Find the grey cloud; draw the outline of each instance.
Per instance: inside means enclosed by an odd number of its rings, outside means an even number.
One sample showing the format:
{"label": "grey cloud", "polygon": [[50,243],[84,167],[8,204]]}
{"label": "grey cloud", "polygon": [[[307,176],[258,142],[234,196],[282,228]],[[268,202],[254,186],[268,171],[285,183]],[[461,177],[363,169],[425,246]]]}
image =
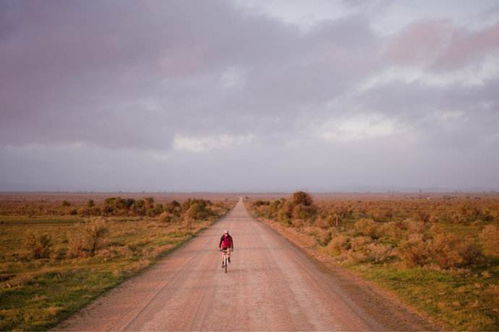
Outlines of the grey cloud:
{"label": "grey cloud", "polygon": [[[217,74],[233,64],[251,68],[255,65],[270,66],[294,51],[296,39],[288,28],[262,17],[242,15],[223,2],[215,1],[203,4],[188,2],[137,3],[133,2],[108,3],[96,5],[80,2],[73,4],[64,1],[49,3],[33,2],[15,3],[6,22],[25,22],[9,32],[0,45],[3,83],[1,84],[3,108],[2,117],[3,128],[2,142],[11,144],[35,142],[85,141],[106,146],[119,146],[121,142],[138,146],[156,146],[155,142],[165,140],[165,127],[172,137],[176,123],[191,121],[190,111],[209,112],[199,104],[209,104],[211,84],[202,79]],[[134,110],[124,105],[136,103],[144,99],[153,99],[162,109],[149,121],[144,121],[148,111],[140,108]],[[131,137],[127,129],[130,123],[135,124],[137,139],[133,142],[125,142],[122,137]],[[186,82],[187,86],[174,87],[177,81]],[[162,84],[167,79],[174,80],[173,86]],[[20,134],[19,127],[28,129]]]}
{"label": "grey cloud", "polygon": [[[112,190],[202,190],[206,188],[224,188],[228,190],[293,190],[293,186],[331,190],[353,186],[381,186],[386,183],[416,186],[420,183],[448,186],[458,178],[450,176],[439,182],[439,175],[446,174],[446,167],[461,158],[452,151],[462,151],[465,159],[458,168],[471,183],[499,183],[499,179],[480,166],[498,143],[498,78],[488,78],[478,85],[447,84],[431,85],[423,80],[382,82],[364,90],[358,88],[367,80],[396,65],[403,68],[413,66],[435,75],[456,71],[497,55],[497,23],[480,30],[457,27],[444,18],[419,21],[391,36],[381,36],[372,31],[373,17],[382,14],[385,4],[352,4],[345,16],[318,24],[308,31],[246,7],[238,7],[227,1],[112,1],[95,3],[82,1],[17,1],[0,3],[0,169],[5,178],[0,179],[0,189],[32,184],[32,188],[63,188],[81,173],[85,173],[70,188],[98,189],[97,182]],[[318,131],[322,124],[369,113],[382,115],[416,134],[402,132],[391,135],[345,142],[322,139]],[[228,135],[253,138],[204,153],[174,150],[174,140],[177,135],[202,139]],[[485,173],[478,180],[471,173],[473,165]],[[438,164],[431,176],[427,176],[434,164]],[[491,158],[490,163],[497,166],[499,161]]]}

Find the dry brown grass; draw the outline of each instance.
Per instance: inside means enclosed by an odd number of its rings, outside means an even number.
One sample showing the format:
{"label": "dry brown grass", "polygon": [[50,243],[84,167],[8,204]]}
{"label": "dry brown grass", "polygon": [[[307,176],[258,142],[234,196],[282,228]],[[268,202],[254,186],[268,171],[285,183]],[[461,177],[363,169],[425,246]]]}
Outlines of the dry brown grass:
{"label": "dry brown grass", "polygon": [[[187,200],[181,203],[164,202],[162,207],[178,217],[170,222],[160,221],[158,217],[136,215],[143,203],[139,203],[134,211],[133,202],[142,202],[142,200],[113,200],[118,203],[131,203],[130,209],[119,209],[121,216],[73,217],[69,214],[61,216],[56,215],[68,208],[82,209],[91,207],[88,201],[75,202],[68,197],[69,205],[49,201],[40,209],[29,210],[35,214],[49,211],[49,215],[20,216],[14,215],[0,216],[0,245],[3,249],[0,253],[0,330],[32,330],[47,329],[103,292],[129,276],[154,263],[157,259],[213,222],[230,208],[233,202],[211,202],[199,200]],[[21,201],[15,204],[14,212],[32,207],[32,202]],[[189,228],[181,222],[189,209],[191,214]],[[143,207],[147,212],[147,207],[151,208],[154,201],[146,198]],[[103,202],[96,199],[93,208],[98,207]],[[8,207],[10,202],[0,202],[1,206]],[[199,207],[191,208],[194,201]]]}
{"label": "dry brown grass", "polygon": [[[320,257],[321,253],[327,253],[331,260],[353,270],[394,290],[415,306],[425,311],[453,329],[498,329],[497,284],[499,277],[499,233],[497,225],[499,218],[499,196],[490,194],[435,195],[405,194],[401,195],[309,195],[306,206],[297,204],[294,195],[288,198],[273,197],[273,200],[265,200],[260,196],[258,200],[249,201],[248,207],[254,215],[265,220],[269,219],[278,222],[284,227],[300,233],[315,243],[315,249]],[[456,288],[464,291],[456,296]],[[308,213],[302,213],[305,206]],[[287,231],[283,235],[293,234]]]}

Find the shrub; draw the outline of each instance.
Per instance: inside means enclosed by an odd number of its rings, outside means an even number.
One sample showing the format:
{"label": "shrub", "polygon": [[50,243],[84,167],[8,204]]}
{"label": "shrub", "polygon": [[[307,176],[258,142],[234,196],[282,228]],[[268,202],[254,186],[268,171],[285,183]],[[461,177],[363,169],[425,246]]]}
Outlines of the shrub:
{"label": "shrub", "polygon": [[371,219],[362,218],[355,222],[354,227],[354,229],[357,235],[363,235],[368,236],[376,240],[379,236],[379,228],[377,224]]}
{"label": "shrub", "polygon": [[463,259],[459,252],[459,245],[462,240],[458,237],[453,234],[437,233],[434,238],[431,242],[431,252],[433,260],[442,268],[446,269],[459,266],[463,263]]}
{"label": "shrub", "polygon": [[417,214],[418,216],[419,221],[420,221],[424,224],[426,224],[430,222],[432,216],[431,215],[431,214],[425,211],[420,210]]}
{"label": "shrub", "polygon": [[44,258],[48,258],[52,251],[52,239],[50,235],[46,234],[38,234],[31,232],[27,232],[25,240],[25,245],[30,253],[30,257],[36,259]]}
{"label": "shrub", "polygon": [[429,247],[428,243],[424,239],[423,234],[410,234],[408,240],[402,242],[399,247],[399,253],[405,264],[410,267],[417,266],[422,266],[429,262],[430,255],[429,251]]}
{"label": "shrub", "polygon": [[309,219],[313,217],[316,211],[314,207],[300,204],[293,207],[292,212],[292,217],[296,219]]}
{"label": "shrub", "polygon": [[304,222],[303,219],[289,219],[289,225],[295,228],[299,228],[298,229],[303,227],[304,226]]}
{"label": "shrub", "polygon": [[107,228],[103,219],[94,219],[89,223],[85,225],[84,230],[86,237],[88,248],[90,255],[94,255],[96,251],[102,243],[104,238],[108,233],[108,228]]}
{"label": "shrub", "polygon": [[459,250],[459,253],[462,259],[461,267],[462,266],[467,266],[479,264],[483,262],[485,257],[484,256],[482,252],[481,248],[474,243],[470,242],[466,242],[461,245],[461,246]]}
{"label": "shrub", "polygon": [[183,218],[182,218],[184,226],[189,229],[192,227],[193,221],[194,221],[192,217],[187,216],[183,216]]}
{"label": "shrub", "polygon": [[162,213],[159,216],[158,220],[163,223],[171,223],[174,219],[174,215],[170,212],[166,211]]}
{"label": "shrub", "polygon": [[402,227],[401,226],[402,223],[396,222],[388,222],[381,225],[379,231],[380,236],[384,238],[389,239],[395,242],[397,242],[401,239],[402,239],[405,233]]}
{"label": "shrub", "polygon": [[331,232],[326,230],[320,229],[318,229],[315,235],[316,240],[319,245],[322,246],[326,246],[331,241],[332,237],[332,236]]}
{"label": "shrub", "polygon": [[281,210],[279,210],[277,216],[278,221],[279,221],[285,225],[287,226],[291,226],[292,225],[291,220],[287,213],[285,211]]}
{"label": "shrub", "polygon": [[162,213],[164,210],[164,208],[162,204],[159,203],[155,204],[153,211],[154,209],[154,215],[158,215]]}
{"label": "shrub", "polygon": [[330,224],[334,225],[336,227],[340,227],[343,221],[343,216],[342,218],[341,214],[335,213],[330,218]]}
{"label": "shrub", "polygon": [[307,193],[302,191],[298,191],[298,192],[293,193],[291,200],[295,205],[302,204],[300,205],[311,206],[313,203],[313,201],[311,196]]}
{"label": "shrub", "polygon": [[266,206],[270,205],[270,202],[268,201],[262,200],[258,200],[254,202],[253,205],[257,207],[262,206]]}
{"label": "shrub", "polygon": [[86,240],[84,235],[81,231],[81,227],[75,227],[75,230],[68,235],[68,247],[67,254],[70,258],[83,257],[87,255],[88,251],[86,248]]}
{"label": "shrub", "polygon": [[351,244],[350,240],[351,240],[349,237],[342,234],[338,234],[333,236],[327,247],[328,251],[333,254],[339,254],[350,249],[351,248]]}
{"label": "shrub", "polygon": [[145,203],[145,208],[148,209],[152,209],[154,206],[154,198],[152,197],[147,197],[144,199]]}
{"label": "shrub", "polygon": [[164,206],[165,211],[169,212],[176,216],[180,216],[182,208],[180,203],[178,201],[174,200],[166,204],[165,208]]}
{"label": "shrub", "polygon": [[185,215],[187,218],[201,220],[201,219],[205,219],[209,216],[209,212],[206,208],[206,206],[197,202],[195,202],[190,205],[188,209],[186,210]]}
{"label": "shrub", "polygon": [[499,256],[499,228],[494,225],[486,225],[480,233],[479,238],[484,247],[485,251],[489,254]]}
{"label": "shrub", "polygon": [[419,221],[412,220],[409,219],[404,221],[405,225],[406,224],[407,231],[411,234],[420,234],[424,233],[425,229],[425,225],[423,222]]}
{"label": "shrub", "polygon": [[350,242],[351,242],[351,249],[355,251],[361,251],[365,250],[366,246],[374,241],[373,240],[371,237],[367,236],[356,236],[358,237],[353,237]]}
{"label": "shrub", "polygon": [[315,226],[320,228],[324,230],[326,230],[330,228],[330,225],[327,219],[323,217],[319,217],[315,220],[314,224]]}
{"label": "shrub", "polygon": [[377,263],[381,263],[386,261],[390,259],[393,255],[393,250],[390,246],[379,243],[371,243],[367,245],[366,249],[368,257],[369,260]]}

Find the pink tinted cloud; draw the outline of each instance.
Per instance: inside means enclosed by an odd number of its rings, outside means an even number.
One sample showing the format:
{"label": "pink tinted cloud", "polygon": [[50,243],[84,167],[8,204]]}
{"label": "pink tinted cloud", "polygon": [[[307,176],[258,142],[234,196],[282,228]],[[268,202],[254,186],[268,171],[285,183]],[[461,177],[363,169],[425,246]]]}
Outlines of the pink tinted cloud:
{"label": "pink tinted cloud", "polygon": [[460,27],[453,26],[449,21],[421,21],[410,25],[385,44],[383,55],[391,61],[404,65],[431,65],[434,69],[445,70],[452,70],[466,65],[471,62],[492,52],[499,50],[499,22],[489,27],[477,31],[473,31]]}
{"label": "pink tinted cloud", "polygon": [[390,60],[400,64],[423,64],[431,62],[435,59],[445,46],[453,33],[453,28],[448,21],[422,21],[408,26],[393,38],[386,43],[383,54]]}
{"label": "pink tinted cloud", "polygon": [[200,41],[195,43],[186,43],[183,45],[177,45],[173,48],[167,48],[163,53],[159,61],[162,73],[168,76],[185,76],[193,74],[203,69],[205,64],[205,60],[209,47],[205,46],[205,42]]}
{"label": "pink tinted cloud", "polygon": [[435,63],[435,67],[441,69],[452,69],[463,66],[472,61],[480,57],[499,50],[499,22],[496,22],[495,24],[487,28],[477,31],[470,31],[462,29],[455,29],[448,46]]}

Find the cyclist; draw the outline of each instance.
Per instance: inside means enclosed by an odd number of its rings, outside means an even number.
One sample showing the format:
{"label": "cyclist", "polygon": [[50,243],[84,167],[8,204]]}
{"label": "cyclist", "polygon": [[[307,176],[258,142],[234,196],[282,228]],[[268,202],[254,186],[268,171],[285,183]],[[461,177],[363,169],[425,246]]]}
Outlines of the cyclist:
{"label": "cyclist", "polygon": [[[233,245],[233,240],[228,230],[225,230],[224,233],[220,239],[219,246],[219,248],[223,251],[227,251],[229,256],[228,259],[229,264],[231,262],[230,257],[231,250],[232,252],[234,248]],[[224,253],[222,251],[222,259],[223,259],[223,255]],[[222,268],[223,266],[223,260],[222,261]]]}

